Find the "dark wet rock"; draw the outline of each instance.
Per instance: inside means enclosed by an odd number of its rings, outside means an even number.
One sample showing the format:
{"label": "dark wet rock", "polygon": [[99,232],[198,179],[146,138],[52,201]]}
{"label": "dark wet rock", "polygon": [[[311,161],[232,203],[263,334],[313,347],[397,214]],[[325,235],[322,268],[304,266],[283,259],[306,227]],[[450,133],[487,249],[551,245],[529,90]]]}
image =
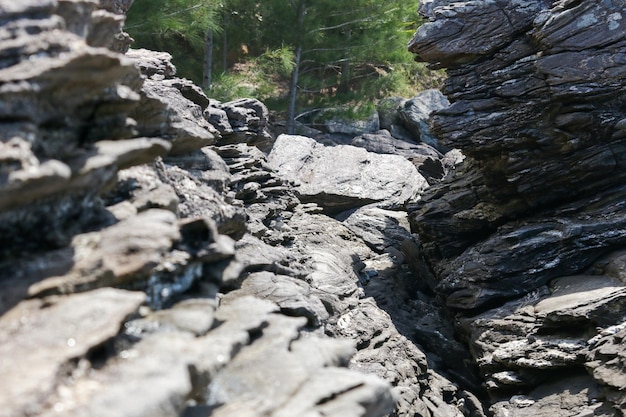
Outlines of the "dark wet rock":
{"label": "dark wet rock", "polygon": [[410,162],[399,156],[370,153],[360,148],[347,146],[325,147],[306,137],[281,135],[277,140],[269,156],[269,162],[281,175],[299,180],[300,185],[297,189],[301,199],[305,201],[314,201],[331,213],[341,211],[375,202],[387,207],[400,206],[418,197],[419,193],[427,187],[427,183]]}
{"label": "dark wet rock", "polygon": [[[530,48],[528,36],[542,37],[563,21],[565,10],[583,20],[602,11],[605,6],[587,8],[570,4],[550,9],[545,5],[516,3],[508,9],[494,3],[477,4],[466,8],[443,5],[433,2],[423,6],[423,13],[441,18],[420,28],[411,47],[421,58],[451,67],[449,80],[444,90],[454,102],[449,108],[437,112],[433,119],[434,133],[478,161],[469,165],[469,173],[433,189],[413,215],[413,226],[419,231],[427,252],[437,264],[442,257],[450,268],[468,275],[440,285],[442,289],[467,285],[472,289],[447,291],[452,306],[471,308],[485,301],[514,295],[515,291],[501,292],[498,287],[507,281],[500,278],[512,264],[505,265],[511,258],[527,278],[518,287],[521,293],[527,293],[555,277],[579,272],[610,247],[624,243],[623,236],[612,234],[622,220],[613,198],[621,199],[620,176],[599,174],[620,165],[620,159],[612,156],[623,144],[593,120],[592,125],[600,126],[595,146],[575,129],[557,131],[547,127],[557,119],[564,123],[573,118],[564,116],[572,111],[560,102],[553,104],[546,103],[547,91],[561,88],[561,84],[552,84],[520,93],[537,106],[554,106],[556,114],[541,120],[548,112],[529,111],[531,106],[498,93],[498,85],[520,82],[522,74],[543,74],[540,62],[550,56],[559,54],[559,46],[540,43],[534,50],[512,49],[522,42]],[[480,24],[454,36],[454,42],[448,42],[458,19],[472,19],[481,14],[498,16],[515,15],[516,20],[506,24],[501,36],[490,39],[480,48],[472,47],[463,40],[491,36],[491,32],[477,33]],[[607,111],[613,120],[618,120],[619,96],[600,100],[579,90],[576,97],[593,111]],[[482,81],[479,93],[471,80],[487,71],[493,76]],[[531,137],[534,144],[552,141],[553,145],[534,151],[530,145]],[[578,27],[571,22],[571,34],[592,31],[590,27]],[[595,36],[578,49],[597,47]],[[584,244],[591,237],[598,237],[598,244]],[[556,223],[543,223],[545,217],[556,217]],[[613,44],[601,44],[610,51],[619,46]],[[608,26],[594,26],[596,31],[610,30]],[[525,258],[528,250],[541,257]],[[529,35],[519,33],[525,27],[532,30]],[[488,59],[496,49],[498,59]],[[487,240],[473,247],[469,246],[490,236]],[[513,259],[509,254],[513,247],[516,253]],[[541,50],[541,58],[532,55]],[[577,178],[585,178],[583,186]],[[541,18],[534,19],[541,10]]]}
{"label": "dark wet rock", "polygon": [[625,47],[623,31],[624,2],[523,1],[458,3],[434,0],[421,3],[420,12],[428,21],[419,28],[409,46],[418,59],[447,70],[448,78],[442,91],[452,104],[431,114],[430,129],[443,146],[460,149],[467,158],[463,166],[439,184],[433,185],[410,211],[412,229],[419,234],[420,245],[414,255],[429,262],[431,269],[413,268],[424,282],[439,295],[456,315],[494,403],[491,410],[496,416],[535,415],[615,415],[623,410],[624,394],[593,368],[606,370],[613,380],[620,381],[623,375],[616,371],[620,359],[612,352],[603,358],[598,341],[623,325],[623,265],[621,252],[626,242],[624,227],[623,150],[625,144],[620,122],[624,117],[624,89],[626,78],[618,63]]}

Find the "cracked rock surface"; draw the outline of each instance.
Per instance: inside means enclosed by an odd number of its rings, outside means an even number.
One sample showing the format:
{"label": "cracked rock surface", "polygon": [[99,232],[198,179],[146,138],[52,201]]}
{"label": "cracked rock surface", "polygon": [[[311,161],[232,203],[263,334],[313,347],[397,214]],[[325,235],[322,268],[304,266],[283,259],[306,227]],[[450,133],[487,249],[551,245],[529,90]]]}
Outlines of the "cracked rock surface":
{"label": "cracked rock surface", "polygon": [[624,1],[423,1],[420,9],[425,18],[409,47],[419,58],[449,71],[444,94],[431,90],[408,100],[392,99],[378,110],[376,128],[344,133],[273,137],[267,106],[252,97],[220,104],[188,80],[178,78],[168,53],[131,49],[122,28],[129,0],[0,0],[0,416],[138,416],[363,417],[609,416],[625,414],[626,278],[624,180]]}
{"label": "cracked rock surface", "polygon": [[[471,384],[457,384],[452,367],[435,355],[420,332],[413,332],[407,315],[399,326],[399,307],[416,297],[405,253],[417,250],[418,240],[409,230],[405,204],[418,200],[430,181],[436,181],[455,164],[444,164],[444,154],[426,143],[392,143],[382,150],[371,143],[332,149],[308,138],[272,137],[266,105],[252,98],[220,104],[191,82],[177,77],[168,53],[129,49],[129,37],[121,31],[128,0],[0,0],[0,321],[0,417],[43,416],[344,416],[485,415]],[[299,157],[294,140],[311,153],[318,180],[332,167],[337,173],[318,185],[281,168],[277,154],[285,161]],[[412,311],[418,314],[430,311],[437,328],[451,335],[439,305],[426,296]],[[351,164],[339,165],[335,151],[339,152]]]}
{"label": "cracked rock surface", "polygon": [[445,146],[459,148],[467,158],[454,175],[435,185],[409,210],[412,229],[420,235],[420,256],[429,263],[430,269],[413,268],[456,316],[458,333],[469,345],[492,402],[490,412],[497,416],[549,415],[554,416],[610,416],[626,414],[623,363],[624,290],[625,202],[624,173],[626,78],[623,61],[626,50],[625,1],[594,2],[562,1],[482,1],[460,2],[433,0],[421,2],[420,11],[427,23],[419,28],[409,46],[418,59],[438,68],[445,68],[448,76],[443,91],[452,104],[431,114],[432,133]]}

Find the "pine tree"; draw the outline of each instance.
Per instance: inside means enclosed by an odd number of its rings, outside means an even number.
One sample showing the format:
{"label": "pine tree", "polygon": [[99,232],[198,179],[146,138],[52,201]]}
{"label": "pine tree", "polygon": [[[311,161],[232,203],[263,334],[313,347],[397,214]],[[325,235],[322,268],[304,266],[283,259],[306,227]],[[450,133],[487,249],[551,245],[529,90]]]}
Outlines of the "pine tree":
{"label": "pine tree", "polygon": [[135,40],[135,45],[151,49],[168,51],[173,55],[175,63],[181,73],[195,81],[206,85],[210,80],[212,61],[213,39],[214,33],[221,30],[220,13],[224,6],[224,2],[218,2],[210,0],[135,0],[127,15],[125,28]]}
{"label": "pine tree", "polygon": [[263,41],[271,47],[288,44],[292,48],[295,62],[290,84],[288,111],[288,131],[293,131],[298,90],[311,94],[349,94],[357,80],[367,78],[366,70],[373,74],[379,66],[388,68],[395,63],[412,61],[405,47],[411,32],[416,29],[417,1],[405,1],[393,0],[386,2],[374,0],[350,0],[339,2],[331,0],[301,0],[279,1],[274,0],[264,3],[265,20],[269,28]]}
{"label": "pine tree", "polygon": [[[136,45],[171,52],[180,74],[203,84],[206,90],[210,87],[214,68],[227,72],[235,62],[253,58],[257,66],[265,66],[264,71],[274,71],[274,75],[281,75],[288,69],[285,80],[289,87],[289,93],[286,97],[289,129],[293,130],[297,104],[310,107],[321,106],[333,100],[337,102],[352,100],[371,101],[405,81],[410,74],[400,69],[415,65],[405,46],[419,23],[417,15],[418,0],[342,0],[228,0],[136,0],[128,15],[127,30],[138,40]],[[213,56],[221,56],[218,63]]]}

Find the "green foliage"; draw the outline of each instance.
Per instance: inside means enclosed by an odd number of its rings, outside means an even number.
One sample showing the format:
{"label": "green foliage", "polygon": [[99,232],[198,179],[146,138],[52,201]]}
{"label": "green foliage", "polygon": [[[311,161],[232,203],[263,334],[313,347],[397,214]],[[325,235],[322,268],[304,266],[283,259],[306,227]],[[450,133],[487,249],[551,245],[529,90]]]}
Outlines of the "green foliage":
{"label": "green foliage", "polygon": [[135,40],[134,47],[142,47],[150,49],[169,51],[180,74],[199,83],[202,76],[202,56],[207,32],[221,30],[219,17],[223,4],[210,0],[135,0],[127,15],[125,29]]}
{"label": "green foliage", "polygon": [[293,49],[283,46],[273,50],[267,49],[262,55],[258,57],[257,62],[260,70],[267,75],[275,74],[286,78],[290,76],[295,67],[294,54]]}
{"label": "green foliage", "polygon": [[222,102],[228,102],[239,98],[252,97],[256,97],[257,89],[255,85],[249,82],[248,78],[240,74],[231,74],[223,73],[217,77],[210,91],[210,96]]}
{"label": "green foliage", "polygon": [[[441,76],[426,69],[423,64],[415,62],[405,46],[420,23],[417,12],[418,0],[343,0],[263,0],[136,0],[128,15],[127,30],[136,40],[136,46],[171,52],[180,75],[199,83],[202,77],[203,56],[207,34],[213,33],[214,72],[225,72],[214,79],[209,95],[223,101],[248,96],[260,98],[273,108],[282,110],[286,108],[291,75],[298,69],[297,105],[302,113],[307,109],[324,107],[353,109],[353,118],[363,113],[380,98],[392,95],[411,96],[418,90],[440,85]],[[301,60],[295,58],[298,47],[302,50]]]}

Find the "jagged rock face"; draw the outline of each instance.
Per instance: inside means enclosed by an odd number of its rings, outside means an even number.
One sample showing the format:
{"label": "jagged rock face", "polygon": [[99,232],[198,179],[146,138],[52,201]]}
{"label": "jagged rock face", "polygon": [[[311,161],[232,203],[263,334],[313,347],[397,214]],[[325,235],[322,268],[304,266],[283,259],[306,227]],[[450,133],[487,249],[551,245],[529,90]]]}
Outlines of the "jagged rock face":
{"label": "jagged rock face", "polygon": [[[542,209],[594,195],[622,184],[624,179],[623,90],[625,75],[623,65],[619,64],[624,48],[621,1],[613,5],[567,2],[475,2],[458,5],[435,1],[424,3],[422,10],[432,21],[419,29],[409,48],[421,58],[448,68],[449,76],[444,91],[454,104],[433,117],[433,129],[446,145],[459,148],[473,160],[478,175],[464,191],[458,189],[445,205],[458,213],[457,219],[444,219],[441,229],[424,227],[421,233],[435,241],[458,241],[454,248],[444,243],[433,249],[433,256],[438,251],[445,257],[459,254],[470,244],[509,220],[525,217]],[[416,214],[419,223],[432,223],[446,207],[439,208],[435,201],[432,207]],[[622,194],[617,188],[609,194]],[[466,30],[456,30],[462,24]]]}
{"label": "jagged rock face", "polygon": [[[99,222],[107,223],[107,217],[97,199],[97,193],[115,180],[115,174],[120,167],[143,163],[167,152],[171,145],[160,139],[134,139],[134,122],[128,114],[139,98],[138,90],[142,82],[140,74],[131,61],[120,55],[99,47],[112,45],[98,39],[111,39],[121,28],[123,16],[102,8],[94,1],[42,1],[2,1],[0,7],[3,17],[0,32],[0,93],[2,125],[0,131],[1,160],[0,237],[2,252],[10,252],[43,244],[58,246],[66,244],[73,234]],[[116,140],[118,146],[107,146],[102,140]]]}
{"label": "jagged rock face", "polygon": [[[452,338],[452,329],[438,305],[425,297],[404,310],[413,288],[404,254],[418,251],[417,239],[409,232],[404,203],[416,200],[428,185],[417,169],[425,160],[408,160],[421,152],[436,162],[444,157],[428,145],[404,147],[393,141],[385,150],[367,144],[378,153],[347,146],[340,155],[352,158],[349,175],[326,179],[327,192],[356,209],[335,219],[323,213],[324,198],[313,192],[301,202],[302,190],[275,168],[265,153],[276,144],[268,129],[268,109],[255,98],[222,103],[209,99],[200,88],[178,77],[168,53],[126,49],[128,40],[119,28],[131,0],[0,0],[0,289],[0,415],[12,417],[39,416],[344,416],[485,415],[472,389],[476,388],[474,370],[464,362],[468,355],[458,342],[446,342],[445,358],[430,337]],[[306,144],[326,165],[344,167],[329,150],[307,138]],[[369,185],[359,176],[362,172],[383,179],[361,199],[358,190]],[[449,374],[466,380],[464,387],[451,382]],[[411,324],[410,316],[423,317],[417,330]],[[611,368],[598,361],[598,375]]]}
{"label": "jagged rock face", "polygon": [[[420,235],[422,254],[428,259],[433,270],[417,272],[445,301],[449,308],[465,317],[462,327],[495,401],[492,412],[498,416],[547,414],[569,416],[588,408],[589,415],[623,414],[625,393],[607,380],[623,381],[624,373],[615,366],[621,360],[610,342],[603,357],[598,341],[607,329],[621,328],[624,320],[622,267],[595,261],[626,245],[625,133],[626,26],[624,1],[592,2],[566,1],[460,1],[424,1],[419,9],[427,22],[417,31],[409,46],[419,59],[448,70],[444,90],[452,105],[433,114],[430,125],[441,144],[458,148],[469,158],[453,177],[431,188],[420,202],[411,208],[411,225]],[[556,376],[569,375],[573,379],[559,382]]]}

